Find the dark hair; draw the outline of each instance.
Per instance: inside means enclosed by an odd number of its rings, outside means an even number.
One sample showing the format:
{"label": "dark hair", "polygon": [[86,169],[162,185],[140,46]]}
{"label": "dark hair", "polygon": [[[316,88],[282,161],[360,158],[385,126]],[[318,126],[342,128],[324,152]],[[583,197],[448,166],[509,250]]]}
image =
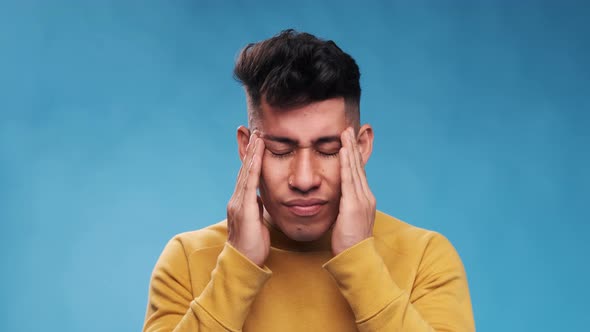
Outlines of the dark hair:
{"label": "dark hair", "polygon": [[269,39],[256,43],[248,44],[240,53],[236,61],[234,72],[235,79],[245,86],[252,108],[259,109],[263,97],[270,106],[282,108],[289,108],[302,106],[315,102],[337,97],[344,97],[348,110],[353,112],[353,118],[358,119],[361,91],[359,79],[360,75],[358,66],[353,58],[338,47],[333,41],[320,39],[311,34],[298,32],[290,28]]}

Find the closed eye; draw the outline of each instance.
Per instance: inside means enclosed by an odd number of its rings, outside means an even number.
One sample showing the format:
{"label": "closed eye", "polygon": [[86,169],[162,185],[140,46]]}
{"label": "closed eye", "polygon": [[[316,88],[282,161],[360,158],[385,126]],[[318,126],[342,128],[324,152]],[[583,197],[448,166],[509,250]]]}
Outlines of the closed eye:
{"label": "closed eye", "polygon": [[271,156],[278,158],[285,158],[289,156],[293,153],[293,150],[281,151],[274,151],[267,149],[270,152]]}
{"label": "closed eye", "polygon": [[323,157],[334,157],[338,155],[341,147],[342,147],[340,141],[328,141],[324,142],[320,142],[316,145],[315,150]]}
{"label": "closed eye", "polygon": [[335,150],[327,151],[317,150],[318,153],[323,157],[329,158],[332,157],[336,157],[339,153],[339,149],[334,151]]}

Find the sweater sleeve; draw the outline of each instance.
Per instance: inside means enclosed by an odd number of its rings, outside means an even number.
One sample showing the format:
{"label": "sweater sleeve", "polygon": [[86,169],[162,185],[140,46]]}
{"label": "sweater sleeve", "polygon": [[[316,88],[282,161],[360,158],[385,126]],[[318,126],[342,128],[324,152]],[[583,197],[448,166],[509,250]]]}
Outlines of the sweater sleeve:
{"label": "sweater sleeve", "polygon": [[260,290],[271,275],[271,271],[267,268],[261,268],[251,262],[230,245],[226,243],[218,258],[216,266],[212,272],[210,281],[199,295],[193,297],[187,256],[180,240],[174,238],[167,245],[155,266],[150,283],[147,312],[143,332],[180,331],[202,332],[209,331],[241,331],[251,305]]}
{"label": "sweater sleeve", "polygon": [[369,238],[346,250],[326,263],[324,267],[332,276],[353,310],[359,331],[443,331],[452,332],[475,331],[467,281],[463,266],[458,255],[448,240],[437,233],[426,246],[412,290],[401,289],[393,280],[387,267],[375,247],[374,238]]}

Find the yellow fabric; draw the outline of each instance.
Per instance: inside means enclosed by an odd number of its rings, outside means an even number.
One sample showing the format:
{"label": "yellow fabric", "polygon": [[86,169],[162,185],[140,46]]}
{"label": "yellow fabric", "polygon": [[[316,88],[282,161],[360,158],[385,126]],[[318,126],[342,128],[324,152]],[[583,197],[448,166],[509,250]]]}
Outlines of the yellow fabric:
{"label": "yellow fabric", "polygon": [[227,225],[222,222],[201,230],[176,235],[167,245],[157,263],[152,275],[144,331],[273,331],[475,331],[466,276],[460,259],[450,242],[440,234],[414,227],[378,211],[373,236],[332,258],[329,243],[329,234],[314,243],[295,243],[271,228],[271,251],[263,269],[254,264],[227,243]]}

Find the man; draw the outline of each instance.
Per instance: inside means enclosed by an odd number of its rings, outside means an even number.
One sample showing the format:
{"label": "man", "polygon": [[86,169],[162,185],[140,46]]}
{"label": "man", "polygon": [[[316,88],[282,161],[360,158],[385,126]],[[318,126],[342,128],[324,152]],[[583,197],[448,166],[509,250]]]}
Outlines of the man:
{"label": "man", "polygon": [[360,125],[359,106],[360,100],[359,69],[354,60],[331,41],[321,40],[309,34],[287,30],[272,38],[246,47],[239,56],[234,73],[245,87],[248,111],[248,128],[241,126],[237,131],[238,148],[242,163],[234,193],[227,206],[227,220],[200,230],[177,235],[168,243],[156,265],[152,276],[144,331],[457,331],[475,331],[466,276],[460,258],[450,243],[440,234],[414,227],[378,211],[363,169],[372,152],[373,131],[370,125]]}

